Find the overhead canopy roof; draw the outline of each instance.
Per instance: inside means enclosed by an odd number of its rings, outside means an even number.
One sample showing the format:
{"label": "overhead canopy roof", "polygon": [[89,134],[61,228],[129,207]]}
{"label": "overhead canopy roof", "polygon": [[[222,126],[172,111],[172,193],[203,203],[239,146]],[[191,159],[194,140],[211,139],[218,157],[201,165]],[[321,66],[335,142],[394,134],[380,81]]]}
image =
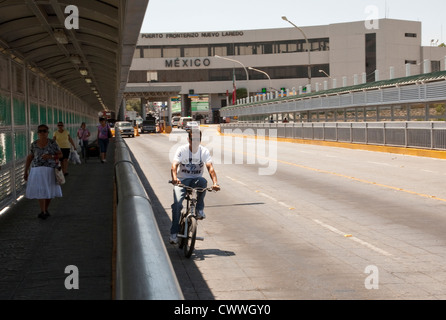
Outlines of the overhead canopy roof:
{"label": "overhead canopy roof", "polygon": [[[103,110],[103,104],[107,109],[117,111],[127,82],[130,67],[140,30],[149,0],[72,0],[68,1],[58,0],[0,0],[0,47],[37,69],[84,101],[95,110]],[[66,29],[66,22],[74,26],[75,11],[64,11],[70,5],[75,6],[79,13],[79,28]],[[96,88],[100,98],[93,92],[92,87]],[[91,79],[91,83],[86,83],[86,78]]]}

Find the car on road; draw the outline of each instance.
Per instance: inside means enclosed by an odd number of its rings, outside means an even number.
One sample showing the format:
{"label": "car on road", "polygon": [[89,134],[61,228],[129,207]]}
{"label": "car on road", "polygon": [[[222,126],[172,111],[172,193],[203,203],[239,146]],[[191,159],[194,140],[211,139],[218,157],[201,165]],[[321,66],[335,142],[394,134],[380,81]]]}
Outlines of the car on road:
{"label": "car on road", "polygon": [[199,123],[196,121],[188,121],[184,127],[185,130],[191,130],[189,129],[199,128]]}
{"label": "car on road", "polygon": [[192,117],[188,116],[190,117],[181,117],[178,123],[178,128],[185,129],[185,127],[188,121],[193,121]]}
{"label": "car on road", "polygon": [[178,127],[178,123],[179,123],[181,117],[179,116],[173,116],[171,120],[171,123],[172,127]]}
{"label": "car on road", "polygon": [[115,131],[118,129],[121,135],[122,136],[127,136],[134,137],[135,135],[135,133],[134,128],[132,123],[125,121],[120,121],[115,123]]}
{"label": "car on road", "polygon": [[148,132],[156,133],[157,132],[156,119],[154,118],[151,120],[145,120],[142,122],[141,129],[141,133]]}

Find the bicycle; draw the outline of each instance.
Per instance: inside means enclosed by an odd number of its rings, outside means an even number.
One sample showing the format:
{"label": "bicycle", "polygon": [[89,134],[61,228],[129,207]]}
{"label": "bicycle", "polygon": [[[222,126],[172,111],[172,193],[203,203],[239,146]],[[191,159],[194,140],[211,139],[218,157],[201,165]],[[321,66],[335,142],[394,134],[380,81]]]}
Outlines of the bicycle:
{"label": "bicycle", "polygon": [[[205,239],[202,237],[197,237],[197,218],[196,214],[197,192],[213,191],[213,187],[203,188],[195,188],[187,186],[182,184],[175,185],[186,189],[186,194],[185,199],[187,202],[186,208],[182,210],[180,218],[180,232],[177,236],[180,238],[179,243],[179,249],[183,249],[185,257],[188,258],[191,256],[194,250],[196,240],[202,241]],[[170,180],[169,183],[173,183]]]}

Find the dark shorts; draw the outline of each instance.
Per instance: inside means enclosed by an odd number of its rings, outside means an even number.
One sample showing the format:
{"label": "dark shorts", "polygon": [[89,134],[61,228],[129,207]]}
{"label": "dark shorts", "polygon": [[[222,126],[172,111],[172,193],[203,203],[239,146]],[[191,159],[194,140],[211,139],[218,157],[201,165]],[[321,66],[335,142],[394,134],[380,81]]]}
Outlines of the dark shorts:
{"label": "dark shorts", "polygon": [[61,148],[61,149],[63,156],[62,160],[65,159],[69,159],[70,149],[71,148]]}

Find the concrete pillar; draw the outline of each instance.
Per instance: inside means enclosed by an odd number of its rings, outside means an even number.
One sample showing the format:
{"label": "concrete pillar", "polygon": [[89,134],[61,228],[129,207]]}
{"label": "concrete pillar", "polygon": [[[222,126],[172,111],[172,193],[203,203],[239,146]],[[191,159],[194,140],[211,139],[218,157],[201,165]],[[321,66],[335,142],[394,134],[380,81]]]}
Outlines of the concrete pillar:
{"label": "concrete pillar", "polygon": [[406,63],[406,77],[412,76],[411,75],[411,65],[410,63]]}
{"label": "concrete pillar", "polygon": [[430,60],[426,59],[425,59],[423,63],[423,72],[426,73],[430,73],[431,71],[430,64]]}
{"label": "concrete pillar", "polygon": [[172,110],[172,102],[171,97],[168,97],[167,101],[168,111],[167,124],[165,125],[170,126],[171,126]]}
{"label": "concrete pillar", "polygon": [[181,111],[181,116],[192,116],[191,104],[191,100],[188,95],[189,94],[185,94],[181,95],[182,100]]}

